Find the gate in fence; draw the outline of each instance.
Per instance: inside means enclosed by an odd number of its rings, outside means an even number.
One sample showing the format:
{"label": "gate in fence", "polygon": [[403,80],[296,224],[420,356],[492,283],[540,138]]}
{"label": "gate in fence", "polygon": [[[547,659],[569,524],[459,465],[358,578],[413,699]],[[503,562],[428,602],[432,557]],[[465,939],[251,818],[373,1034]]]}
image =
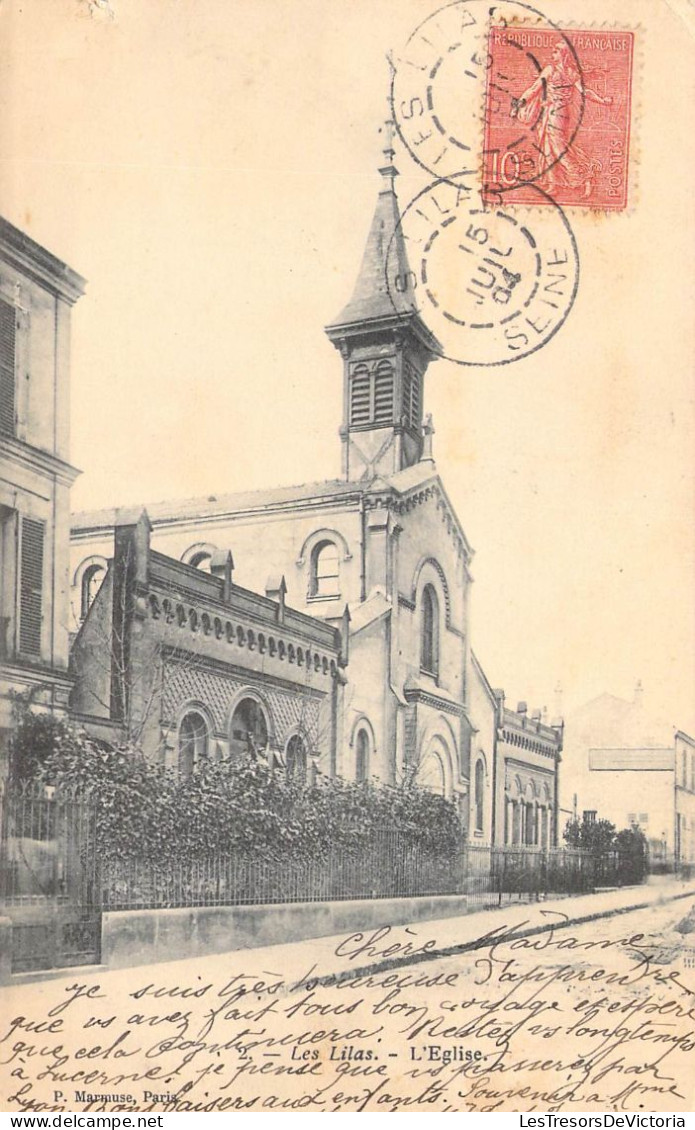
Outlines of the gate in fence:
{"label": "gate in fence", "polygon": [[95,808],[89,797],[73,792],[32,785],[8,790],[0,796],[0,914],[12,920],[12,972],[18,972],[95,963],[100,959],[101,917],[95,836]]}

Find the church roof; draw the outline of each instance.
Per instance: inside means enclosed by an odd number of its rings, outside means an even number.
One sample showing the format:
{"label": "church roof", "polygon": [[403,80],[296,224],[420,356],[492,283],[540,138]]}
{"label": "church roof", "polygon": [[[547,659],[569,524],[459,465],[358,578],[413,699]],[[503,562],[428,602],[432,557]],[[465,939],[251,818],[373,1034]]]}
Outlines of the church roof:
{"label": "church roof", "polygon": [[386,163],[379,171],[382,177],[382,183],[353,293],[348,303],[325,329],[330,339],[335,341],[342,335],[385,326],[407,325],[420,340],[432,358],[442,353],[441,344],[420,317],[413,284],[416,278],[409,264],[399,205],[394,185],[398,172],[393,163],[394,152],[392,144],[393,123],[387,123],[388,138],[384,152]]}
{"label": "church roof", "polygon": [[[389,476],[377,476],[370,480],[350,481],[333,479],[291,486],[164,501],[147,504],[147,514],[154,527],[230,515],[289,510],[298,505],[320,505],[330,500],[348,500],[351,496],[356,502],[365,495],[390,491],[402,496],[429,484],[435,484],[461,537],[466,554],[471,555],[472,551],[452,505],[446,494],[433,461],[425,459]],[[113,530],[116,525],[136,523],[144,509],[141,502],[138,506],[109,508],[74,513],[71,520],[71,533],[78,536]]]}
{"label": "church roof", "polygon": [[[400,219],[399,206],[393,183],[393,175],[384,176],[384,184],[379,194],[356,283],[350,300],[330,326],[334,326],[400,315],[417,315],[417,307],[411,284],[412,279]],[[390,276],[396,276],[406,284],[400,289],[387,286],[387,257]]]}
{"label": "church roof", "polygon": [[[168,500],[147,504],[147,512],[153,523],[160,524],[172,521],[196,520],[203,517],[284,507],[313,499],[321,500],[325,498],[353,494],[357,497],[364,491],[364,485],[343,480],[323,480],[319,482],[289,486],[194,497],[177,500]],[[119,507],[77,512],[72,516],[71,527],[73,532],[97,529],[136,521],[142,511],[142,504],[130,507]]]}

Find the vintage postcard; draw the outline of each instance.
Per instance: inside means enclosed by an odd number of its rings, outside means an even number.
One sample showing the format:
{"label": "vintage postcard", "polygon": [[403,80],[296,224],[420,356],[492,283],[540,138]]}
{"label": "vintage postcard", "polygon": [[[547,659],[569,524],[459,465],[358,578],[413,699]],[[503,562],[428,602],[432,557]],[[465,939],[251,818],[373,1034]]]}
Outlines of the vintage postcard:
{"label": "vintage postcard", "polygon": [[0,1107],[11,1114],[110,1114],[118,1126],[165,1126],[172,1112],[519,1113],[614,1117],[611,1126],[681,1127],[692,1108],[695,1037],[695,484],[694,331],[695,15],[690,0],[452,0],[207,0],[0,0]]}

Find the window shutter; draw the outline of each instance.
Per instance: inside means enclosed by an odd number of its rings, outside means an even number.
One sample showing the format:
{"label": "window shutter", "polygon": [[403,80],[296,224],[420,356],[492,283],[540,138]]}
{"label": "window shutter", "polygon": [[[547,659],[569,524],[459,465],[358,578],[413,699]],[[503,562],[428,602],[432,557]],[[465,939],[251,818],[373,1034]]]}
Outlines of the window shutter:
{"label": "window shutter", "polygon": [[15,361],[16,339],[15,311],[13,306],[4,301],[0,300],[0,435],[9,436],[14,436],[16,431],[15,412]]}
{"label": "window shutter", "polygon": [[26,518],[22,522],[21,562],[20,577],[20,652],[38,656],[41,650],[42,590],[44,546],[44,527],[42,522]]}
{"label": "window shutter", "polygon": [[417,429],[420,422],[420,376],[416,370],[406,362],[404,366],[404,391],[403,395],[404,411],[408,423],[413,429]]}
{"label": "window shutter", "polygon": [[393,398],[394,394],[393,383],[393,370],[389,362],[381,361],[377,367],[375,376],[374,421],[377,425],[391,423],[393,419]]}
{"label": "window shutter", "polygon": [[362,365],[356,368],[352,376],[351,387],[351,408],[350,417],[352,425],[368,424],[370,420],[370,376],[366,366]]}

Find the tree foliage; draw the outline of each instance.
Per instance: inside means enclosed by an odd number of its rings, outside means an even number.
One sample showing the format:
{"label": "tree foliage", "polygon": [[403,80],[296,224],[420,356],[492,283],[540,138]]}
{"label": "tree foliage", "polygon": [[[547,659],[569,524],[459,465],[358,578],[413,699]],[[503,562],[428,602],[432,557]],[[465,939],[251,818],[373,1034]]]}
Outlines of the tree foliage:
{"label": "tree foliage", "polygon": [[437,856],[447,857],[462,845],[462,829],[454,804],[410,784],[392,788],[372,782],[357,783],[319,776],[311,787],[286,777],[259,759],[206,761],[189,777],[151,765],[134,744],[115,749],[93,740],[73,726],[49,717],[26,714],[17,727],[11,749],[11,770],[14,781],[32,781],[87,791],[95,801],[99,852],[105,857],[155,861],[205,859],[222,851],[255,852],[271,855],[291,851],[319,856],[330,844],[349,851],[367,850],[383,829],[392,829]]}
{"label": "tree foliage", "polygon": [[586,820],[575,820],[568,823],[562,835],[569,847],[581,849],[593,853],[599,853],[610,850],[614,845],[616,830],[615,825],[606,819],[592,821]]}
{"label": "tree foliage", "polygon": [[617,831],[615,825],[606,819],[595,821],[575,820],[568,823],[563,834],[565,840],[569,847],[578,848],[597,857],[609,852],[618,853],[621,877],[624,882],[642,882],[648,871],[648,847],[646,839],[640,829],[635,826]]}

